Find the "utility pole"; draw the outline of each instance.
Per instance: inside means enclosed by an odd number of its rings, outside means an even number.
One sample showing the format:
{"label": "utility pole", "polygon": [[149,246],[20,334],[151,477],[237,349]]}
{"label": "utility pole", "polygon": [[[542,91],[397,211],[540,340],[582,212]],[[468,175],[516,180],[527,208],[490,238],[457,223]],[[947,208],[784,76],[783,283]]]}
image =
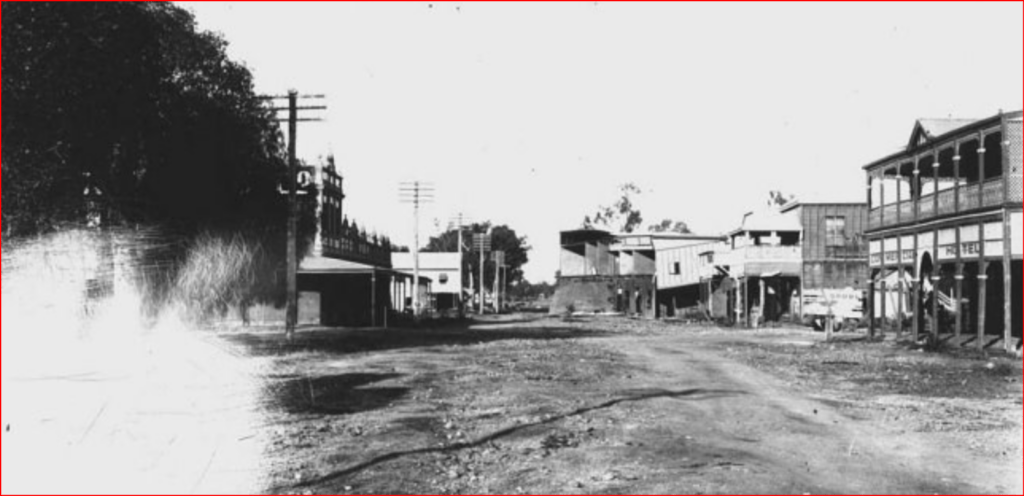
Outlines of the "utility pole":
{"label": "utility pole", "polygon": [[318,118],[299,118],[298,110],[326,110],[326,106],[298,106],[298,99],[324,99],[324,95],[308,95],[300,96],[296,90],[290,90],[286,96],[273,96],[261,97],[266,100],[287,100],[287,107],[272,107],[272,111],[288,111],[287,118],[277,120],[288,122],[288,159],[285,190],[278,191],[288,197],[287,243],[286,250],[286,336],[289,341],[293,339],[298,321],[298,301],[297,276],[299,260],[297,243],[298,233],[298,196],[308,193],[298,191],[299,168],[297,154],[297,122],[317,122],[323,120]]}
{"label": "utility pole", "polygon": [[[450,224],[455,226],[458,231],[458,245],[457,249],[459,256],[460,271],[459,288],[459,307],[460,317],[464,317],[464,303],[463,282],[461,275],[466,265],[463,259],[463,252],[464,246],[463,231],[468,219],[460,212],[451,220]],[[472,280],[472,274],[470,274],[470,280]]]}
{"label": "utility pole", "polygon": [[420,205],[433,202],[434,198],[434,188],[432,184],[418,181],[401,183],[399,190],[400,192],[400,199],[402,203],[412,204],[414,209],[414,242],[412,247],[413,263],[413,305],[414,317],[419,318],[421,311],[419,296],[419,223]]}
{"label": "utility pole", "polygon": [[504,265],[504,258],[505,254],[504,251],[494,251],[492,255],[495,263],[494,299],[495,310],[496,314],[501,314],[501,272]]}
{"label": "utility pole", "polygon": [[297,272],[298,268],[297,242],[298,190],[297,178],[298,168],[296,139],[297,131],[297,91],[291,90],[288,95],[288,103],[289,107],[288,116],[288,205],[287,238],[287,263],[286,274],[287,296],[286,336],[289,341],[293,339],[298,320]]}
{"label": "utility pole", "polygon": [[479,287],[480,297],[478,305],[480,315],[485,314],[484,276],[486,253],[490,251],[491,247],[491,236],[489,232],[486,234],[474,234],[474,249],[478,251],[480,264],[479,273]]}

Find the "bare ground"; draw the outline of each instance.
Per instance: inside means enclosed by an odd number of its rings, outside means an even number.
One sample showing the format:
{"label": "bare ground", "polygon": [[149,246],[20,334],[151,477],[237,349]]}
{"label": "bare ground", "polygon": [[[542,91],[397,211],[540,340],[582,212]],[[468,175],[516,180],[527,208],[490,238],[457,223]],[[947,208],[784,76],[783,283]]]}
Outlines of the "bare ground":
{"label": "bare ground", "polygon": [[615,319],[563,320],[517,316],[461,325],[386,331],[318,330],[304,332],[288,345],[275,333],[225,336],[240,352],[265,363],[263,398],[267,492],[303,494],[482,494],[486,493],[599,494],[827,494],[831,493],[920,494],[1022,494],[1021,362],[982,355],[921,353],[892,343],[849,339],[828,345],[821,335],[797,329],[753,332]]}

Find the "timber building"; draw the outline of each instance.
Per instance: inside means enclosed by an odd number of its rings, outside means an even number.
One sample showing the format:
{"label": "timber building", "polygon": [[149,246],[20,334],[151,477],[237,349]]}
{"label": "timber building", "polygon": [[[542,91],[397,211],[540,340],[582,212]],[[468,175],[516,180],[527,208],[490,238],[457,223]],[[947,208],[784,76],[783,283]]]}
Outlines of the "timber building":
{"label": "timber building", "polygon": [[1021,329],[1022,222],[1021,127],[1022,115],[1019,111],[978,120],[948,119],[919,119],[904,149],[865,166],[870,209],[868,239],[870,248],[872,329],[918,334],[927,333],[957,345],[984,348],[1000,346],[1011,352],[1020,347]]}

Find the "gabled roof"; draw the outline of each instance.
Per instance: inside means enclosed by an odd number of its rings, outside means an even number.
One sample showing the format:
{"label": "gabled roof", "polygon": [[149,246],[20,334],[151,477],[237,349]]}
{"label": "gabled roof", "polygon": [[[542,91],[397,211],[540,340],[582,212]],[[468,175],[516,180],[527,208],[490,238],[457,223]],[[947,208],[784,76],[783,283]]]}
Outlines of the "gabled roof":
{"label": "gabled roof", "polygon": [[800,196],[779,208],[782,213],[788,213],[800,207],[823,206],[867,206],[867,202],[862,197],[864,196],[863,191],[858,188],[848,188],[825,192],[823,191],[813,192]]}
{"label": "gabled roof", "polygon": [[913,148],[928,142],[948,133],[971,124],[978,121],[980,119],[950,118],[923,118],[917,120],[907,148]]}
{"label": "gabled roof", "polygon": [[910,140],[907,145],[899,150],[874,161],[864,166],[863,169],[869,171],[887,165],[891,165],[890,162],[911,156],[920,149],[930,150],[936,145],[941,145],[963,135],[996,125],[1004,118],[1010,121],[1021,119],[1022,113],[1019,109],[1018,111],[998,114],[984,119],[966,119],[956,118],[934,119],[919,119],[915,124]]}

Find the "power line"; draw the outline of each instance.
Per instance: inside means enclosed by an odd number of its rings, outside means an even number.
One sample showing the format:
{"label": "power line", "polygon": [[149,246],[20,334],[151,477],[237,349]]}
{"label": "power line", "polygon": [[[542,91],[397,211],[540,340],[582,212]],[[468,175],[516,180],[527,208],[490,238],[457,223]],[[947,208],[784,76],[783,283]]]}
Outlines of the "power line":
{"label": "power line", "polygon": [[[460,271],[459,284],[459,307],[460,317],[463,316],[464,308],[464,300],[463,290],[464,288],[461,273],[465,267],[465,263],[463,259],[463,251],[465,247],[463,235],[467,222],[471,222],[471,220],[461,212],[453,216],[449,221],[449,231],[455,226],[457,230],[457,249],[459,256]],[[471,286],[470,290],[473,294],[473,289]],[[470,281],[472,281],[472,277],[469,277]]]}
{"label": "power line", "polygon": [[287,107],[270,107],[272,111],[288,111],[288,117],[277,119],[278,122],[288,122],[288,168],[285,181],[288,188],[281,194],[287,194],[288,202],[286,278],[287,309],[286,314],[286,336],[289,340],[293,339],[298,321],[298,249],[297,244],[298,232],[298,195],[299,169],[297,155],[297,123],[302,122],[320,122],[324,119],[313,117],[298,117],[299,110],[326,110],[327,106],[298,106],[298,100],[325,99],[325,95],[299,95],[297,91],[291,89],[286,96],[260,96],[260,100],[287,100]]}
{"label": "power line", "polygon": [[413,259],[413,307],[414,317],[419,318],[421,311],[419,297],[419,218],[421,205],[432,203],[434,199],[434,186],[430,183],[418,181],[404,182],[399,184],[399,192],[400,202],[404,204],[412,204],[414,209],[414,241],[412,249]]}

